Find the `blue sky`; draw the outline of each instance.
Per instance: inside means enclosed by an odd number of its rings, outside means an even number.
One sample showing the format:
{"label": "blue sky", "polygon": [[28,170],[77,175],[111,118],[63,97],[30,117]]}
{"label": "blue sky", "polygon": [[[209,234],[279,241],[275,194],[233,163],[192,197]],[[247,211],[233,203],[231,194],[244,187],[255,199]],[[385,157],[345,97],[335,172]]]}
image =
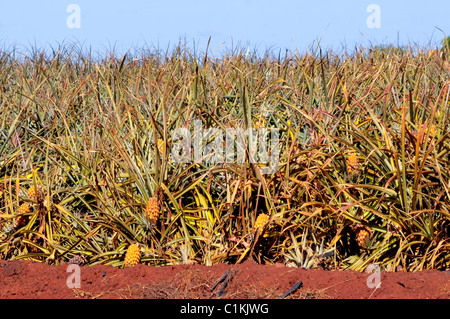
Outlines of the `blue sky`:
{"label": "blue sky", "polygon": [[[395,0],[391,1],[337,0],[308,1],[280,0],[276,1],[256,0],[162,0],[156,1],[132,0],[110,1],[96,0],[17,0],[0,2],[0,47],[43,47],[60,43],[77,41],[96,51],[106,51],[115,48],[116,52],[125,52],[129,49],[144,47],[158,47],[162,49],[172,47],[181,40],[191,46],[203,51],[211,36],[211,51],[228,49],[239,44],[263,52],[267,49],[277,50],[284,49],[304,51],[307,47],[320,40],[322,47],[338,51],[345,47],[352,49],[357,45],[397,43],[404,44],[410,43],[437,46],[444,35],[437,27],[450,35],[450,1],[444,0],[413,1]],[[368,28],[367,19],[371,14],[365,11],[370,4],[376,4],[380,9],[380,28]],[[71,14],[66,11],[69,4],[77,4],[80,10],[80,28],[68,28],[67,19]]]}

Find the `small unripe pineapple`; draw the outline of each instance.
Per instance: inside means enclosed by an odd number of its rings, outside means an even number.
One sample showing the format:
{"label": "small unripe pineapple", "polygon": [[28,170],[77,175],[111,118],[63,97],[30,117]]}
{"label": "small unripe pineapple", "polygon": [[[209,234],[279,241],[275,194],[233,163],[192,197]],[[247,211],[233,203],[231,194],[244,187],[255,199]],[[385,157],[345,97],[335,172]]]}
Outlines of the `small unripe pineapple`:
{"label": "small unripe pineapple", "polygon": [[261,232],[269,221],[269,217],[267,214],[263,213],[261,213],[257,218],[257,219],[254,226],[255,230],[255,231],[259,231]]}
{"label": "small unripe pineapple", "polygon": [[428,133],[429,133],[429,137],[435,137],[436,135],[436,126],[432,124],[426,128],[425,134]]}
{"label": "small unripe pineapple", "polygon": [[267,126],[267,120],[264,118],[259,119],[261,120],[256,120],[254,123],[254,129],[256,129],[263,128]]}
{"label": "small unripe pineapple", "polygon": [[357,228],[356,236],[356,240],[359,246],[362,247],[366,247],[371,235],[371,231],[369,228],[362,226],[361,226]]}
{"label": "small unripe pineapple", "polygon": [[319,110],[320,111],[316,111],[315,118],[316,121],[318,122],[322,122],[324,118],[323,119],[323,115],[321,111]]}
{"label": "small unripe pineapple", "polygon": [[124,262],[124,267],[132,267],[139,263],[140,261],[140,255],[141,255],[139,246],[137,244],[133,244],[131,245],[130,245],[126,253],[125,259]]}
{"label": "small unripe pineapple", "polygon": [[[436,137],[437,129],[436,125],[432,124],[431,125],[423,124],[422,125],[418,125],[420,129],[416,130],[411,130],[411,134],[417,139],[420,138],[422,142],[422,138],[426,137],[427,133],[430,139],[431,138]],[[420,136],[419,134],[420,132]]]}
{"label": "small unripe pineapple", "polygon": [[27,194],[30,199],[35,200],[39,202],[43,201],[44,197],[44,188],[40,185],[36,185],[36,189],[33,184],[29,189],[28,188]]}
{"label": "small unripe pineapple", "polygon": [[350,175],[359,173],[359,168],[360,170],[359,164],[359,160],[357,156],[356,152],[351,152],[347,159],[347,170]]}
{"label": "small unripe pineapple", "polygon": [[152,224],[156,224],[157,221],[160,213],[159,205],[157,196],[153,196],[155,197],[150,198],[146,205],[145,211],[147,216],[149,220]]}
{"label": "small unripe pineapple", "polygon": [[2,229],[2,233],[5,235],[1,237],[7,237],[7,236],[14,231],[17,226],[17,222],[15,220],[11,220],[13,221],[8,222],[4,225]]}
{"label": "small unripe pineapple", "polygon": [[157,144],[159,153],[161,157],[163,157],[164,151],[165,142],[161,139],[158,139]]}

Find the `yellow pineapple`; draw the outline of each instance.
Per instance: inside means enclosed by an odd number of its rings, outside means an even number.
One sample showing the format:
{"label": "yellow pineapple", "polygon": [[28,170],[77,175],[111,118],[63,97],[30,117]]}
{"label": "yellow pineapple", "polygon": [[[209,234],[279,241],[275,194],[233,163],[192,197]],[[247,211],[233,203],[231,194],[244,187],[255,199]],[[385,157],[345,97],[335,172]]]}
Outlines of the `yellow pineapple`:
{"label": "yellow pineapple", "polygon": [[346,164],[347,164],[347,170],[350,175],[354,174],[358,174],[360,169],[359,165],[359,160],[357,156],[356,152],[353,152],[349,154]]}
{"label": "yellow pineapple", "polygon": [[257,218],[255,225],[254,224],[255,231],[259,231],[261,232],[269,221],[269,217],[267,214],[263,213],[261,213]]}
{"label": "yellow pineapple", "polygon": [[370,229],[367,227],[360,225],[356,228],[356,240],[359,246],[362,247],[366,247],[372,233]]}
{"label": "yellow pineapple", "polygon": [[131,244],[127,250],[124,262],[124,267],[132,267],[139,263],[141,255],[139,246],[136,244]]}
{"label": "yellow pineapple", "polygon": [[17,212],[18,215],[26,214],[26,213],[30,212],[30,207],[28,203],[23,203],[19,208]]}
{"label": "yellow pineapple", "polygon": [[44,188],[40,185],[36,185],[36,189],[33,184],[29,189],[28,188],[27,194],[30,199],[35,200],[38,202],[40,202],[43,200],[44,196]]}
{"label": "yellow pineapple", "polygon": [[157,196],[155,196],[151,198],[147,202],[145,210],[147,216],[149,220],[152,224],[156,224],[157,221],[160,213],[159,205]]}
{"label": "yellow pineapple", "polygon": [[17,216],[18,215],[15,222],[19,227],[23,227],[26,223],[29,217],[24,215],[30,212],[30,207],[28,203],[23,203],[19,208],[17,212]]}

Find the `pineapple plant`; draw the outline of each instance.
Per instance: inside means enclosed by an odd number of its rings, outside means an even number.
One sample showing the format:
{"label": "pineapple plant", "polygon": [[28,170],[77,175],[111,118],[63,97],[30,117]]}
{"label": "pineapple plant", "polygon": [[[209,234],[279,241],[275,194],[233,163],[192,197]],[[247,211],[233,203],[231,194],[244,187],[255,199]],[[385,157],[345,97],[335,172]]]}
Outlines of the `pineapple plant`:
{"label": "pineapple plant", "polygon": [[136,244],[131,244],[127,250],[124,262],[124,267],[132,267],[139,263],[140,261],[140,249],[138,245]]}
{"label": "pineapple plant", "polygon": [[266,226],[269,221],[269,217],[267,214],[263,213],[262,213],[260,214],[259,214],[255,223],[254,227],[255,231],[257,231],[262,232],[265,226]]}
{"label": "pineapple plant", "polygon": [[36,185],[36,187],[34,187],[33,185],[28,189],[27,194],[29,198],[38,202],[42,202],[44,198],[44,188],[40,185]]}
{"label": "pineapple plant", "polygon": [[152,224],[156,224],[157,221],[160,213],[160,209],[159,207],[158,200],[157,196],[152,196],[148,201],[146,205],[145,211],[147,216],[149,220]]}

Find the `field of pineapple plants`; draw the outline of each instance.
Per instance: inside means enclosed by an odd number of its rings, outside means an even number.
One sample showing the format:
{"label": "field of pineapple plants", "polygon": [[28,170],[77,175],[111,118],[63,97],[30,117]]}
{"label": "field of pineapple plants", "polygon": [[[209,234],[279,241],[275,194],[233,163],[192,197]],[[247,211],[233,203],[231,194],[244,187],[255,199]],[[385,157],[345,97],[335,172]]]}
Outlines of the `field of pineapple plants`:
{"label": "field of pineapple plants", "polygon": [[[212,52],[199,54],[180,46],[168,52],[145,50],[123,56],[108,55],[96,56],[76,46],[65,45],[50,52],[33,50],[24,54],[12,49],[0,51],[0,260],[27,260],[56,266],[70,262],[85,265],[110,265],[122,268],[138,264],[154,266],[189,264],[211,265],[238,264],[250,260],[263,265],[279,264],[296,267],[363,271],[370,265],[378,265],[382,271],[450,270],[450,157],[449,112],[450,54],[444,49],[377,47],[356,49],[353,53],[325,51],[313,46],[306,53],[292,52],[258,55],[234,48],[217,57]],[[201,120],[203,128],[278,129],[278,170],[272,174],[262,174],[262,165],[248,160],[212,164],[205,161],[175,162],[172,151],[177,143],[172,133],[181,127],[193,132],[195,120]]]}

